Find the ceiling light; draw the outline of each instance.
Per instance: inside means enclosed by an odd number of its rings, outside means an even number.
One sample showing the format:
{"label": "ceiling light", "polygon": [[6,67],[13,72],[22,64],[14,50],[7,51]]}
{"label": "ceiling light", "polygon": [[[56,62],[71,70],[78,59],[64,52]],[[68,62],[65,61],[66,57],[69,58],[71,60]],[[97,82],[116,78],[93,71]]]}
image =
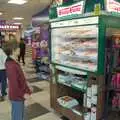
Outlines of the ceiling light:
{"label": "ceiling light", "polygon": [[9,0],[8,3],[12,4],[16,4],[21,5],[27,3],[27,0]]}
{"label": "ceiling light", "polygon": [[0,12],[0,16],[1,15],[4,13]]}
{"label": "ceiling light", "polygon": [[23,23],[14,23],[14,25],[21,25]]}
{"label": "ceiling light", "polygon": [[23,20],[25,18],[19,17],[15,17],[12,19],[17,20]]}

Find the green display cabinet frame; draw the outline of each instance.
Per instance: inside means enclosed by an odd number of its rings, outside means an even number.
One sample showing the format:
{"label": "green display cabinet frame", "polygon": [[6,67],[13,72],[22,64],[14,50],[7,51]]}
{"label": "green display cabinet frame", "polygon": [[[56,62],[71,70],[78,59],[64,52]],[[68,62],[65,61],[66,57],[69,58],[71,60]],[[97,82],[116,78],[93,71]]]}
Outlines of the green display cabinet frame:
{"label": "green display cabinet frame", "polygon": [[[106,29],[109,28],[120,28],[119,21],[119,17],[115,17],[115,16],[111,14],[112,15],[102,15],[98,16],[99,18],[98,29],[99,27],[98,40],[98,67],[96,72],[89,71],[80,69],[75,67],[68,66],[59,64],[60,63],[55,63],[55,62],[51,60],[51,62],[52,64],[61,66],[66,67],[73,69],[75,69],[87,72],[89,73],[90,72],[94,73],[98,75],[104,75],[105,71],[105,52],[106,36]],[[64,18],[59,21],[68,20],[76,19],[76,16],[74,19],[74,17],[72,18],[66,17],[66,19],[64,19]],[[94,16],[89,16],[85,17],[78,17],[77,20],[78,18],[80,19],[85,18],[92,17]],[[53,53],[52,55],[53,52],[51,51],[51,55],[55,56],[54,55]],[[52,45],[52,41],[51,44],[52,48],[53,47]]]}

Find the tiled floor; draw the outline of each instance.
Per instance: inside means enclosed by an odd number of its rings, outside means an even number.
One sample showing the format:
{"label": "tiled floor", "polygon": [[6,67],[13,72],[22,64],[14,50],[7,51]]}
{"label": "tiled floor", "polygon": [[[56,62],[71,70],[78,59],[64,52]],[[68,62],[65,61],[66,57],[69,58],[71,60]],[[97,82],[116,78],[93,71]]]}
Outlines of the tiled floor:
{"label": "tiled floor", "polygon": [[[31,97],[31,99],[30,97],[28,101],[27,99],[25,103],[26,107],[25,111],[26,115],[25,120],[49,120],[47,119],[52,120],[62,120],[59,115],[55,114],[51,108],[50,107],[50,99],[49,82],[47,81],[37,80],[37,77],[35,73],[34,66],[32,63],[31,54],[30,49],[27,49],[27,53],[26,64],[25,66],[20,66],[22,67],[24,72],[29,85],[33,87],[33,93]],[[0,120],[10,120],[10,113],[11,109],[10,102],[7,97],[6,100],[6,101],[0,103]]]}

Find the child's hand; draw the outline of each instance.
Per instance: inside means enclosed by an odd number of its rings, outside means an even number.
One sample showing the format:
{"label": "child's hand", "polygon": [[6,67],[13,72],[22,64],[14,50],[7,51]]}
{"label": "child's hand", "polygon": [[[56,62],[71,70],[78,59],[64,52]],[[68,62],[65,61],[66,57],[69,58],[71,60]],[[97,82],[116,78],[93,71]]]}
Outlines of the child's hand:
{"label": "child's hand", "polygon": [[32,94],[34,90],[33,87],[29,87],[31,92]]}
{"label": "child's hand", "polygon": [[30,95],[29,94],[25,94],[24,97],[25,99],[29,99],[30,97]]}

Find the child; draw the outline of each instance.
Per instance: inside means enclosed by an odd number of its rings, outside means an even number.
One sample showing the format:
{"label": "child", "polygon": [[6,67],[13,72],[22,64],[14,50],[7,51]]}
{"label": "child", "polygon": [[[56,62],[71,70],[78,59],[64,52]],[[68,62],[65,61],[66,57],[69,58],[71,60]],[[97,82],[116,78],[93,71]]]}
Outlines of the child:
{"label": "child", "polygon": [[10,57],[12,54],[12,48],[8,47],[4,50],[7,56],[8,56],[5,64],[6,68],[7,75],[8,79],[9,97],[9,98],[11,102],[12,107],[12,111],[11,113],[12,119],[10,120],[24,120],[24,103],[25,97],[26,95],[30,95],[31,93],[31,91],[27,85],[25,77],[23,72],[20,66],[15,60]]}

